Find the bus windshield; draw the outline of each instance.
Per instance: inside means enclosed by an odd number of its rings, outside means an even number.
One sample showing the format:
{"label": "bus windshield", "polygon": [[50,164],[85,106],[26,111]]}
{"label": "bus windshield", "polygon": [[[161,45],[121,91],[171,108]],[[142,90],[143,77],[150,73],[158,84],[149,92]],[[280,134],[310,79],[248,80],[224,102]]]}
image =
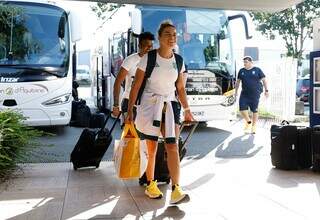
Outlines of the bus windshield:
{"label": "bus windshield", "polygon": [[65,11],[55,6],[32,3],[4,2],[0,2],[0,66],[11,67],[20,67],[24,66],[29,67],[50,67],[67,68],[69,61],[69,29],[67,19],[67,15]]}
{"label": "bus windshield", "polygon": [[157,33],[158,28],[161,22],[170,19],[176,27],[177,31],[177,52],[183,56],[185,64],[189,70],[207,69],[208,70],[218,70],[221,72],[228,73],[227,61],[225,61],[231,53],[231,49],[229,35],[227,27],[227,18],[224,11],[220,10],[191,9],[177,8],[163,8],[147,7],[145,6],[141,8],[143,31],[149,31],[153,33]]}

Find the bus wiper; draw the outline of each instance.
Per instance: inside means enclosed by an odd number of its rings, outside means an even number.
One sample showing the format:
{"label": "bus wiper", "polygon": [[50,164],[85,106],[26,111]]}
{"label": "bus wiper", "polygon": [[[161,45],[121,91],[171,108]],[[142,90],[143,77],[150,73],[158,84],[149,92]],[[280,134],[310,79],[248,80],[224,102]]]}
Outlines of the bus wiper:
{"label": "bus wiper", "polygon": [[30,70],[40,72],[45,72],[45,73],[61,78],[59,77],[63,77],[63,74],[59,74],[59,72],[60,68],[50,67],[39,67],[23,66],[13,66],[14,68],[19,69]]}

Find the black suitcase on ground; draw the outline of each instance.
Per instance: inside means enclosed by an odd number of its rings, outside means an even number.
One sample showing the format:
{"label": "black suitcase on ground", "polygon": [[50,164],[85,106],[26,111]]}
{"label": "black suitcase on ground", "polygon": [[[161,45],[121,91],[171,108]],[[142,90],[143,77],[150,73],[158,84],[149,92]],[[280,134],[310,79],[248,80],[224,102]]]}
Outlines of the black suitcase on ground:
{"label": "black suitcase on ground", "polygon": [[290,170],[295,170],[305,168],[310,168],[312,164],[312,155],[311,136],[311,132],[310,128],[306,127],[299,127],[286,124],[279,125],[271,125],[271,155],[272,165],[279,169]]}
{"label": "black suitcase on ground", "polygon": [[86,105],[86,101],[81,99],[81,100],[76,101],[72,101],[72,109],[70,125],[72,126],[79,127],[89,127],[90,125],[91,112],[90,108]]}
{"label": "black suitcase on ground", "polygon": [[89,125],[90,128],[102,128],[104,125],[105,117],[104,113],[95,113],[91,114]]}
{"label": "black suitcase on ground", "polygon": [[297,129],[297,136],[298,148],[299,168],[303,169],[308,168],[310,168],[312,165],[312,130],[310,127],[298,126]]}
{"label": "black suitcase on ground", "polygon": [[70,157],[70,161],[74,164],[73,165],[74,170],[83,167],[95,166],[97,168],[99,167],[101,160],[112,141],[112,132],[117,122],[118,117],[114,122],[110,130],[105,128],[108,120],[110,117],[110,113],[104,123],[103,127],[98,129],[99,128],[85,128],[82,132],[79,139],[72,152]]}
{"label": "black suitcase on ground", "polygon": [[313,156],[313,165],[312,170],[316,172],[320,172],[320,126],[314,126],[312,130],[312,138]]}
{"label": "black suitcase on ground", "polygon": [[[164,139],[163,138],[159,138],[155,165],[154,180],[157,180],[157,182],[164,182],[168,184],[170,183],[170,178],[169,171],[167,165],[167,156],[164,143]],[[190,139],[196,128],[198,124],[198,122],[191,122],[192,126],[190,130],[188,135],[184,141],[180,135],[179,140],[179,151],[180,161],[183,159],[186,153],[186,144],[189,139]],[[145,172],[144,175],[140,178],[139,179],[139,185],[143,185],[147,183],[147,179],[146,174]],[[180,132],[181,134],[181,132],[187,124],[188,123],[184,123],[181,125]]]}
{"label": "black suitcase on ground", "polygon": [[72,102],[71,121],[74,121],[76,117],[76,112],[79,107],[80,106],[84,106],[86,105],[86,101],[82,99],[78,100],[73,100]]}

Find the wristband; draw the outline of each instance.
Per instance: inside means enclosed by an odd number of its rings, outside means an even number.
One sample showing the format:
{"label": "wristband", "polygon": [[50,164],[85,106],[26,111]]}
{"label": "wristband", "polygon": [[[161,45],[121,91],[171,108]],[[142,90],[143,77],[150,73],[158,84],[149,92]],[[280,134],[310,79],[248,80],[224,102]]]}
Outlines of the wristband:
{"label": "wristband", "polygon": [[190,107],[186,107],[188,108],[184,108],[184,111],[186,111],[190,110]]}

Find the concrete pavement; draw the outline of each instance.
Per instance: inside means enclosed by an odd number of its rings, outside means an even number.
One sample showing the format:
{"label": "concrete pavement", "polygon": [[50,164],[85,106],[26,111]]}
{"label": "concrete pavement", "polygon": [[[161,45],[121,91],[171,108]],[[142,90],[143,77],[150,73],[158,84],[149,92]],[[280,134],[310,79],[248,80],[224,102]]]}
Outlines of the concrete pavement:
{"label": "concrete pavement", "polygon": [[[272,168],[270,158],[270,133],[266,124],[259,127],[256,135],[242,135],[242,122],[237,125],[232,127],[232,134],[204,157],[197,159],[193,157],[185,158],[182,162],[181,184],[190,194],[190,201],[176,206],[169,206],[170,192],[170,186],[163,184],[160,188],[164,193],[164,198],[160,200],[150,200],[144,194],[144,189],[135,180],[129,181],[123,181],[118,179],[115,174],[112,162],[102,162],[100,169],[85,169],[73,172],[71,163],[24,164],[22,170],[16,172],[13,178],[7,182],[0,185],[0,219],[30,219],[34,220],[87,219],[181,219],[265,220],[277,219],[288,220],[320,220],[320,213],[318,208],[320,203],[320,180],[319,175],[309,170],[295,171],[283,171]],[[239,145],[239,152],[231,155],[227,151],[235,151]]]}

